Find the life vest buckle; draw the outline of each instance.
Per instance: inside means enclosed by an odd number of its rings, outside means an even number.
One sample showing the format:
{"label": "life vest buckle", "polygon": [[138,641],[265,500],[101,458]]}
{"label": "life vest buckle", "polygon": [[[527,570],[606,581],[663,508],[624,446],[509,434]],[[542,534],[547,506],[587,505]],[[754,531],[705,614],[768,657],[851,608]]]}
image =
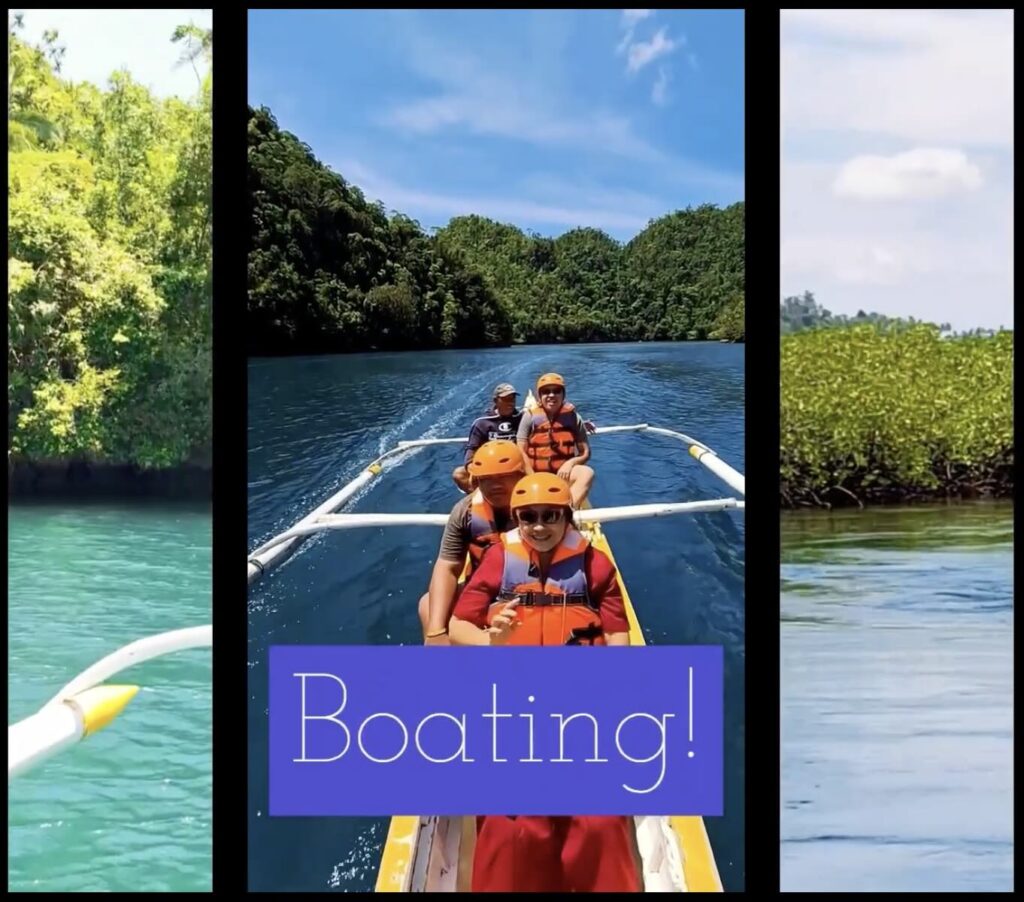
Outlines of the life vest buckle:
{"label": "life vest buckle", "polygon": [[[579,627],[572,629],[570,635],[565,644],[568,645],[579,645],[586,644],[593,645],[595,640],[599,638],[604,634],[601,625],[593,624],[585,627]],[[584,640],[591,640],[585,643]]]}

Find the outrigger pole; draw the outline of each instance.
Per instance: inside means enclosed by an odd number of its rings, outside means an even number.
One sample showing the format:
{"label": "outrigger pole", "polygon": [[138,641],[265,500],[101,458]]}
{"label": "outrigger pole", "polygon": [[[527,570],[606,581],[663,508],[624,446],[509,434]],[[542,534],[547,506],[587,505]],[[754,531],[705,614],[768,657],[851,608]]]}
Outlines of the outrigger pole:
{"label": "outrigger pole", "polygon": [[[394,457],[404,455],[417,448],[445,444],[465,443],[464,437],[402,441],[373,461],[355,478],[291,528],[259,546],[250,554],[247,564],[247,578],[250,585],[296,548],[306,536],[326,530],[373,526],[446,525],[448,514],[341,514],[335,513],[362,489],[383,472],[383,463]],[[705,501],[635,505],[576,511],[573,516],[579,523],[598,522],[604,523],[622,520],[745,508],[745,502],[730,497]],[[643,432],[675,438],[687,444],[690,455],[741,495],[745,495],[745,477],[723,461],[711,448],[683,433],[646,424],[600,427],[595,434]]]}
{"label": "outrigger pole", "polygon": [[8,727],[9,780],[74,744],[104,728],[120,714],[138,691],[139,687],[134,685],[100,685],[103,681],[132,666],[154,658],[179,651],[212,646],[212,625],[207,625],[162,633],[132,642],[94,664],[61,689],[39,712]]}

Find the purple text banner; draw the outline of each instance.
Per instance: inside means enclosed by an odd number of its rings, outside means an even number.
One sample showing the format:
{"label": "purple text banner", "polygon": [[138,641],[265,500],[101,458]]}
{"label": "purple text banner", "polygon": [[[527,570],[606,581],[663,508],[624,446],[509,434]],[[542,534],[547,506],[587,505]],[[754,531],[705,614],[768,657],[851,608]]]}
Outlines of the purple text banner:
{"label": "purple text banner", "polygon": [[721,815],[723,807],[723,655],[721,646],[447,648],[337,645],[333,646],[273,646],[270,651],[270,815],[275,816],[507,815]]}

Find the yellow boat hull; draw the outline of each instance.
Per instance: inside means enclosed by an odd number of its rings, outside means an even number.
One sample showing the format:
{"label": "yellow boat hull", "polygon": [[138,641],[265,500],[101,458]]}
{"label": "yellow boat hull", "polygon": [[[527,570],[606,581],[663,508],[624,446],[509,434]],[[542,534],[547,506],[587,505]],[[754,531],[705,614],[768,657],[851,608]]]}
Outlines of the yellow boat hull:
{"label": "yellow boat hull", "polygon": [[[475,817],[431,817],[410,815],[392,817],[382,853],[376,886],[376,892],[468,892],[470,888],[473,845],[475,841]],[[646,891],[722,892],[723,888],[703,819],[698,816],[634,817],[637,851]],[[637,616],[620,572],[618,579],[630,627],[630,645],[646,645]],[[610,546],[599,524],[582,529],[594,546],[615,562]]]}

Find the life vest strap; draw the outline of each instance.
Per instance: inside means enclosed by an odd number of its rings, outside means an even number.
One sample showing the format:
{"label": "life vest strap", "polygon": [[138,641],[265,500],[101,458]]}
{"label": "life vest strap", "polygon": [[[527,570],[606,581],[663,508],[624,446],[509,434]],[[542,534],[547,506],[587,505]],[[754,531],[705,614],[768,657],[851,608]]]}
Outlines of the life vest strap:
{"label": "life vest strap", "polygon": [[520,605],[537,607],[544,606],[577,605],[592,607],[589,596],[585,593],[574,593],[566,595],[531,591],[526,592],[512,593],[504,593],[500,600],[506,602],[518,599]]}

